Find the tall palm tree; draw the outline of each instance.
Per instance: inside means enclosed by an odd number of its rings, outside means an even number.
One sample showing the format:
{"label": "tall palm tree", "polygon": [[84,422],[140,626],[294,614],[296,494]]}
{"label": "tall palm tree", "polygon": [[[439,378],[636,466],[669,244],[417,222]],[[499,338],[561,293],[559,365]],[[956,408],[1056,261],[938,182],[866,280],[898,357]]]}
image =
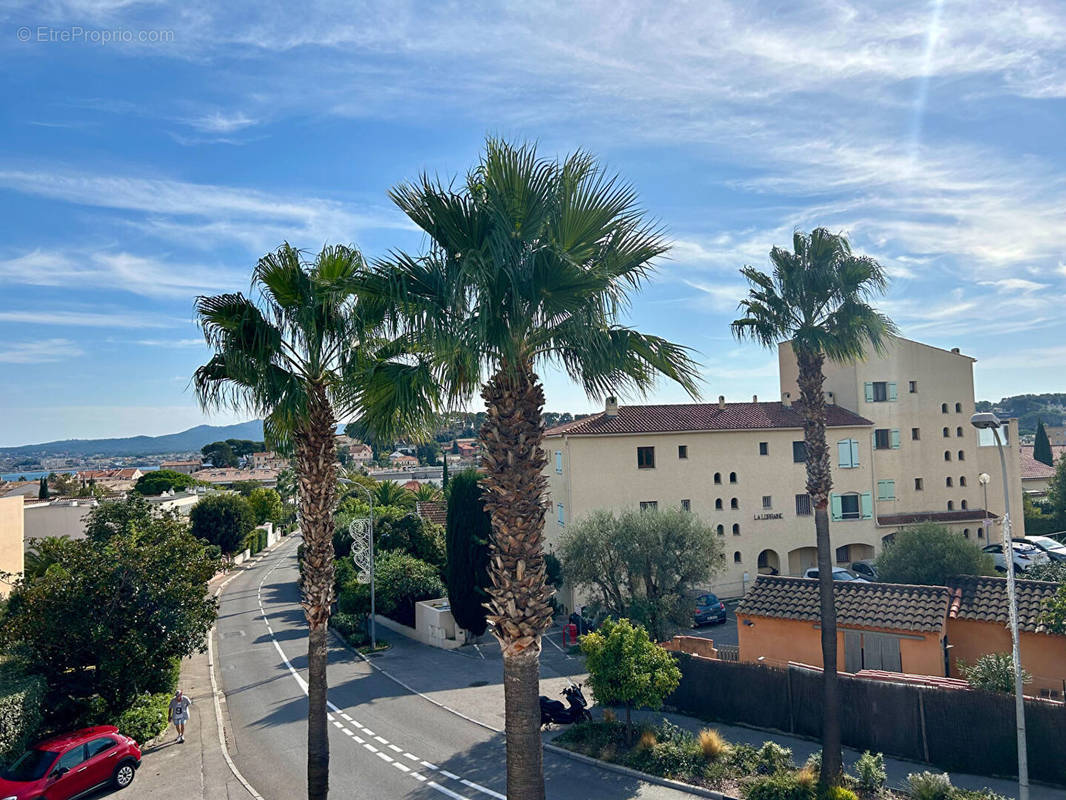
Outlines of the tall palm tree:
{"label": "tall palm tree", "polygon": [[820,779],[826,785],[838,783],[842,770],[837,673],[837,634],[832,575],[832,554],[827,508],[832,485],[826,427],[823,367],[826,359],[845,364],[862,358],[868,347],[883,353],[887,339],[897,331],[891,320],[868,304],[872,296],[884,293],[888,283],[881,266],[871,257],[853,255],[846,237],[818,227],[809,234],[794,232],[792,252],[775,246],[769,255],[774,268],[770,276],[750,266],[740,269],[750,285],[749,296],[738,304],[744,316],[730,325],[737,339],[751,339],[771,349],[789,338],[797,359],[800,403],[804,418],[807,488],[814,504],[819,584],[823,670],[823,753]]}
{"label": "tall palm tree", "polygon": [[466,402],[479,389],[488,413],[481,431],[483,487],[493,530],[489,619],[502,650],[504,665],[508,795],[531,800],[544,797],[538,697],[541,636],[552,620],[542,547],[545,480],[542,448],[544,391],[535,370],[549,362],[559,365],[592,396],[628,389],[646,391],[660,374],[676,380],[694,397],[696,369],[685,347],[617,325],[618,313],[652,270],[650,262],[668,249],[659,230],[645,220],[632,188],[604,172],[590,155],[580,152],[559,161],[539,157],[534,145],[513,145],[490,138],[479,163],[457,189],[424,175],[417,182],[400,185],[391,192],[392,199],[429,238],[429,249],[418,257],[399,253],[379,265],[380,283],[387,287],[396,322],[435,356],[439,384],[451,403]]}
{"label": "tall palm tree", "polygon": [[327,626],[334,588],[333,517],[337,496],[334,438],[338,416],[358,413],[385,437],[420,429],[434,409],[428,368],[416,359],[404,358],[403,348],[379,335],[380,315],[369,314],[353,290],[367,268],[357,250],[340,246],[327,246],[309,263],[301,252],[287,244],[260,259],[252,274],[253,298],[238,293],[199,297],[195,303],[200,325],[215,355],[195,372],[193,382],[202,408],[210,409],[226,406],[264,416],[264,435],[273,448],[294,451],[301,531],[305,542],[302,603],[309,626],[308,667],[308,799],[323,800],[327,797],[329,754],[326,706]]}

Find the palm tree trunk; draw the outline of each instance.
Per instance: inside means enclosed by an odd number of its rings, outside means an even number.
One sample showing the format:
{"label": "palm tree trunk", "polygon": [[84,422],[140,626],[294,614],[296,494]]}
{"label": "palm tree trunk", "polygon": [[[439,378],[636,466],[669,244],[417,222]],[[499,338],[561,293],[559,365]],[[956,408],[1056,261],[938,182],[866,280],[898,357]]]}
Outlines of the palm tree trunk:
{"label": "palm tree trunk", "polygon": [[336,474],[334,437],[336,420],[323,387],[312,387],[309,421],[294,436],[299,493],[300,522],[304,543],[304,564],[302,584],[302,603],[309,626],[308,663],[308,713],[307,766],[308,800],[326,800],[329,786],[329,747],[327,711],[327,629],[334,592],[333,516],[336,500]]}
{"label": "palm tree trunk", "polygon": [[822,740],[823,745],[820,781],[825,785],[838,785],[842,774],[842,760],[837,668],[837,630],[832,569],[832,550],[827,509],[832,484],[829,454],[826,438],[826,414],[824,393],[823,354],[797,350],[798,378],[803,413],[806,454],[807,488],[814,504],[819,585],[821,642],[823,663]]}
{"label": "palm tree trunk", "polygon": [[486,474],[482,481],[486,507],[493,523],[489,573],[491,580],[487,617],[501,646],[504,665],[505,703],[505,729],[507,753],[507,795],[524,800],[544,800],[544,789],[539,704],[539,659],[542,632],[551,624],[550,589],[546,583],[543,553],[544,495],[546,480],[542,473],[547,460],[540,446],[543,433],[542,413],[544,392],[528,361],[509,371],[506,364],[482,389],[488,415],[480,433]]}

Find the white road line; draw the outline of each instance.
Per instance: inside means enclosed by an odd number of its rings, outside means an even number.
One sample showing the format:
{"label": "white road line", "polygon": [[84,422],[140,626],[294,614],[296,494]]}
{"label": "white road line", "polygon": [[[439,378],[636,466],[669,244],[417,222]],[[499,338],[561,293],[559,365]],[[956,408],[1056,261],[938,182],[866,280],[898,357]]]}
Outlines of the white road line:
{"label": "white road line", "polygon": [[405,752],[404,755],[407,758],[416,762],[420,760],[419,757],[409,752]]}
{"label": "white road line", "polygon": [[469,800],[469,799],[442,786],[433,781],[429,781],[427,785],[428,785],[440,792],[458,800]]}
{"label": "white road line", "polygon": [[411,772],[411,776],[422,782],[424,782],[427,780],[426,777],[416,772]]}
{"label": "white road line", "polygon": [[387,745],[389,744],[388,740],[387,740],[380,736],[375,736],[374,739],[383,744]]}
{"label": "white road line", "polygon": [[436,765],[422,759],[421,765],[431,770],[437,771],[440,768]]}
{"label": "white road line", "polygon": [[464,778],[465,779],[460,779],[460,783],[481,792],[498,799],[499,800],[507,800],[506,795],[501,794],[494,791],[474,782],[468,780]]}
{"label": "white road line", "polygon": [[444,769],[440,769],[441,774],[448,778],[454,780],[459,781],[461,780],[459,776]]}
{"label": "white road line", "polygon": [[410,772],[410,768],[401,762],[397,761],[393,761],[393,766],[397,768],[406,773]]}
{"label": "white road line", "polygon": [[399,747],[393,744],[388,744],[389,749],[402,754],[403,752],[402,748]]}
{"label": "white road line", "polygon": [[385,753],[379,750],[376,755],[387,763],[393,763],[394,759]]}

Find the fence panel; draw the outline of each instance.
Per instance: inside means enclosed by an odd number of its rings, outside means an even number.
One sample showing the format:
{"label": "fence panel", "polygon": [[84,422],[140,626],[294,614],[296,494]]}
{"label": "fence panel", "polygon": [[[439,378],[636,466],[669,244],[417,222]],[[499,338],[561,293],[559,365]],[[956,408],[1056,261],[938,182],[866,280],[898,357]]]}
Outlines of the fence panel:
{"label": "fence panel", "polygon": [[733,663],[693,657],[685,654],[675,654],[682,670],[682,677],[679,687],[667,701],[685,714],[731,723],[738,722],[754,726],[789,731],[789,708],[787,683],[780,678],[780,670],[746,663]]}

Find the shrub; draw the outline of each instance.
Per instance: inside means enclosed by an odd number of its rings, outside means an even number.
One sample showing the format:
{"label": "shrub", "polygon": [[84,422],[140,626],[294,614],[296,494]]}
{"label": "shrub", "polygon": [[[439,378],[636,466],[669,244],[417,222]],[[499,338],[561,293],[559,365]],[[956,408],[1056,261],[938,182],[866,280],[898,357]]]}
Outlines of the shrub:
{"label": "shrub", "polygon": [[156,694],[142,694],[134,702],[132,706],[121,714],[115,723],[120,732],[135,739],[138,743],[143,744],[165,732],[168,722],[168,712],[171,695],[163,692]]}
{"label": "shrub", "polygon": [[638,749],[650,749],[654,747],[658,744],[658,739],[654,730],[645,730],[641,735],[637,745]]}
{"label": "shrub", "polygon": [[5,763],[11,758],[18,755],[35,735],[42,719],[41,711],[45,687],[45,679],[35,675],[27,675],[14,664],[0,664],[0,763]]}
{"label": "shrub", "polygon": [[858,800],[857,794],[849,789],[841,786],[830,786],[825,788],[820,794],[819,800]]}
{"label": "shrub", "polygon": [[766,741],[758,751],[756,769],[757,773],[770,775],[794,769],[791,749],[783,747],[771,741]]}
{"label": "shrub", "polygon": [[950,800],[953,790],[948,774],[925,771],[918,773],[912,773],[907,776],[909,790],[912,800]]}
{"label": "shrub", "polygon": [[665,777],[686,779],[701,774],[706,763],[698,742],[692,734],[687,734],[687,738],[667,738],[660,742],[652,731],[644,731],[640,740],[642,745],[647,742],[649,746],[637,746],[626,759],[628,765],[641,771]]}
{"label": "shrub", "polygon": [[[1014,695],[1015,681],[1012,655],[1008,653],[988,653],[979,657],[972,666],[960,661],[958,665],[961,672],[973,688],[989,691]],[[1032,682],[1032,675],[1022,668],[1022,683],[1028,683]]]}
{"label": "shrub", "polygon": [[344,614],[367,616],[370,611],[370,596],[369,585],[358,581],[351,581],[343,586],[338,595],[337,605],[338,611]]}
{"label": "shrub", "polygon": [[969,790],[954,788],[952,794],[952,800],[1011,800],[1007,797],[996,793],[986,787],[979,790]]}
{"label": "shrub", "polygon": [[744,794],[747,800],[815,800],[816,794],[814,787],[800,782],[794,774],[783,772],[778,774],[762,777],[751,782],[744,788]]}
{"label": "shrub", "polygon": [[747,744],[735,744],[732,748],[728,758],[729,765],[738,773],[742,775],[750,775],[756,771],[758,763],[758,750],[752,746]]}
{"label": "shrub", "polygon": [[363,614],[352,614],[341,612],[331,615],[330,624],[349,644],[357,647],[365,644],[368,640],[366,629],[367,616]]}
{"label": "shrub", "polygon": [[859,789],[864,795],[874,795],[881,791],[887,781],[887,776],[883,753],[874,754],[867,750],[856,760],[855,765]]}
{"label": "shrub", "polygon": [[217,545],[228,555],[236,552],[245,547],[246,536],[255,528],[254,512],[246,499],[236,494],[217,494],[202,498],[192,508],[189,516],[192,534],[211,544]]}
{"label": "shrub", "polygon": [[416,601],[438,598],[444,595],[445,590],[435,567],[406,553],[395,551],[385,551],[380,554],[375,564],[377,601],[380,612],[405,625],[413,626],[415,617],[414,608]]}
{"label": "shrub", "polygon": [[717,730],[709,729],[703,729],[698,733],[697,740],[705,759],[710,762],[715,761],[728,751],[728,744]]}
{"label": "shrub", "polygon": [[811,754],[806,761],[804,765],[804,768],[812,770],[816,775],[820,775],[822,760],[822,751],[819,749]]}

